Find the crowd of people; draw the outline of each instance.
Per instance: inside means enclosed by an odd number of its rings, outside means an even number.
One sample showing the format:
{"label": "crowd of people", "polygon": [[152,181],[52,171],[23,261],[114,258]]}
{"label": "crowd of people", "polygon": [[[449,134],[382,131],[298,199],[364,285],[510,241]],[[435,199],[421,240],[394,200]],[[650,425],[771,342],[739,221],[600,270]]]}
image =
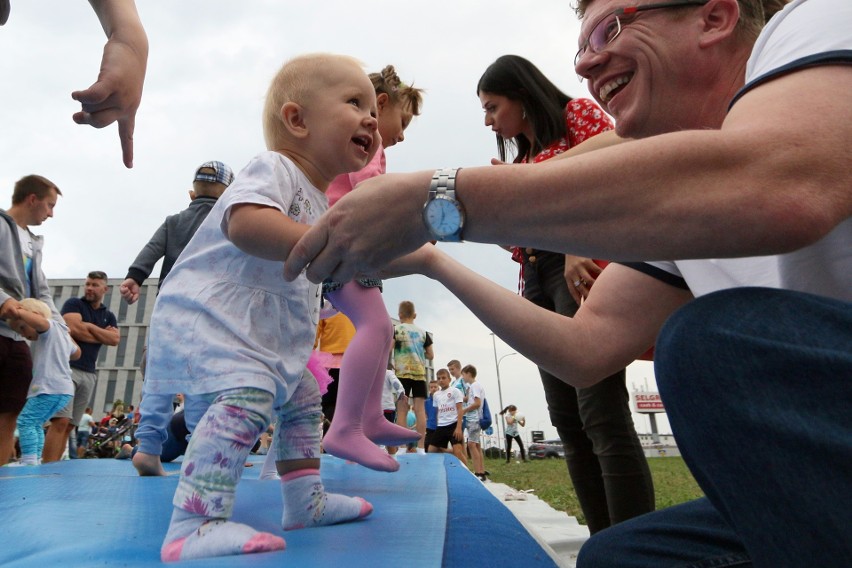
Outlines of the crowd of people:
{"label": "crowd of people", "polygon": [[[236,177],[212,161],[195,173],[228,189],[167,220],[163,227],[187,238],[161,252],[175,260],[165,272],[151,323],[134,467],[143,475],[161,475],[164,446],[171,436],[187,443],[171,518],[160,552],[164,562],[284,549],[282,537],[230,520],[243,465],[260,438],[269,434],[266,468],[281,482],[284,530],[358,521],[374,511],[365,499],[326,492],[320,475],[321,449],[380,471],[397,471],[393,447],[452,452],[485,481],[480,419],[486,399],[474,366],[452,361],[427,385],[424,363],[435,356],[431,336],[416,324],[413,302],[402,302],[394,327],[379,298],[380,279],[421,273],[446,287],[502,339],[538,365],[551,419],[565,447],[568,468],[592,535],[579,554],[578,566],[752,565],[842,566],[852,554],[848,530],[852,437],[848,417],[852,371],[852,194],[849,190],[850,105],[836,95],[852,82],[851,6],[847,0],[685,0],[628,4],[619,0],[577,0],[582,26],[573,68],[588,84],[592,100],[568,97],[523,57],[503,55],[483,73],[476,90],[501,154],[490,166],[385,175],[384,149],[404,140],[404,129],[420,111],[421,91],[400,81],[391,65],[370,76],[350,57],[325,53],[293,57],[279,69],[268,89],[262,123],[266,145]],[[119,343],[116,317],[103,304],[107,274],[90,271],[83,296],[55,309],[42,268],[42,239],[29,231],[52,216],[61,190],[44,176],[28,175],[15,185],[10,209],[0,212],[0,465],[10,460],[16,424],[27,464],[59,460],[73,429],[86,425],[99,348]],[[73,96],[83,104],[74,121],[99,127],[117,120],[125,165],[132,166],[132,134],[147,61],[147,41],[132,3],[91,2],[109,38],[97,84]],[[706,497],[654,512],[654,489],[627,407],[624,368],[654,345],[655,375],[680,450]],[[504,245],[521,267],[521,295],[490,282],[432,244],[465,240]],[[322,295],[354,324],[327,360],[314,351]],[[142,251],[120,290],[132,302],[157,250]],[[521,422],[512,406],[502,409],[508,446]],[[185,395],[182,432],[172,429],[174,394]],[[338,370],[336,393],[323,398],[329,368]],[[322,438],[322,408],[334,409],[325,442]],[[338,180],[340,197],[330,209],[327,194]],[[9,2],[1,2],[0,25],[9,16]]]}

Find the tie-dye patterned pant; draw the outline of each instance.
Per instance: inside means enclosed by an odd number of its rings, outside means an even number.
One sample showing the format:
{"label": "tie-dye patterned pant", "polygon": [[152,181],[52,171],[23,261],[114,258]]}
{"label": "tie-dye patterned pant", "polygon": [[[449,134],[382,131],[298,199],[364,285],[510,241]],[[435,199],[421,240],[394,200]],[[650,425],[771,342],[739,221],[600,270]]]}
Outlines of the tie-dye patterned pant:
{"label": "tie-dye patterned pant", "polygon": [[192,433],[181,470],[181,477],[173,502],[175,506],[188,512],[215,518],[229,518],[232,513],[236,487],[242,475],[246,458],[260,435],[271,422],[273,413],[278,416],[274,439],[278,461],[282,461],[320,457],[320,431],[321,399],[316,380],[306,372],[289,400],[279,408],[273,409],[273,394],[254,388],[238,388],[186,399],[187,426]]}

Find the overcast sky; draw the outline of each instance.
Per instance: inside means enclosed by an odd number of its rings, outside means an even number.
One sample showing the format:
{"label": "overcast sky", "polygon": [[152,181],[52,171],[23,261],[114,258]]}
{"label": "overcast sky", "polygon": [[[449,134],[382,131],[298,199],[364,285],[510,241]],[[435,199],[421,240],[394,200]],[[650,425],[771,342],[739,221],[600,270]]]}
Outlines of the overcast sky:
{"label": "overcast sky", "polygon": [[[368,72],[393,63],[402,79],[426,90],[423,111],[407,130],[405,142],[387,151],[388,172],[486,164],[497,155],[494,135],[485,126],[475,86],[484,69],[501,54],[517,54],[532,60],[551,80],[572,96],[588,96],[571,68],[580,26],[567,0],[539,0],[532,9],[504,0],[405,2],[388,0],[301,2],[262,0],[136,0],[151,45],[147,75],[135,135],[135,168],[124,169],[115,124],[101,131],[73,124],[70,116],[78,109],[69,93],[89,86],[96,78],[105,39],[90,5],[83,0],[13,0],[9,21],[0,31],[0,207],[9,207],[14,181],[33,172],[54,180],[63,193],[53,218],[34,230],[46,238],[44,269],[49,278],[83,277],[89,270],[104,270],[113,278],[123,278],[130,263],[164,218],[186,206],[194,168],[208,160],[222,160],[238,171],[263,148],[260,115],[267,82],[285,60],[297,54],[320,51],[350,54],[363,61]],[[401,300],[415,301],[419,325],[435,333],[435,366],[442,367],[452,358],[476,365],[494,411],[499,405],[493,342],[489,330],[439,284],[417,276],[386,282],[384,300],[392,316]],[[516,404],[527,417],[527,430],[540,429],[553,436],[536,367],[497,339],[503,402]],[[515,291],[517,287],[517,265],[497,246],[468,244],[439,246],[478,272]],[[652,364],[635,362],[628,370],[628,389],[654,387]],[[637,416],[637,431],[649,432],[648,418]],[[662,415],[659,430],[671,431]]]}

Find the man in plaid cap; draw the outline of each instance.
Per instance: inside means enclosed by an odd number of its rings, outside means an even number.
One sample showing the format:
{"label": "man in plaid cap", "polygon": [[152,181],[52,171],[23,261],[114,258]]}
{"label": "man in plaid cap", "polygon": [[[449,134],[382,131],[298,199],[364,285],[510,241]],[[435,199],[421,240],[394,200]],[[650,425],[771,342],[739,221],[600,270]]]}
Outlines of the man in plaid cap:
{"label": "man in plaid cap", "polygon": [[[193,180],[193,189],[189,192],[191,203],[186,209],[168,217],[142,249],[128,270],[126,278],[119,287],[120,295],[130,304],[138,300],[142,283],[151,273],[157,261],[163,258],[159,284],[162,284],[181,253],[222,194],[234,179],[234,174],[230,167],[219,161],[208,161],[199,166],[195,172]],[[175,416],[166,435],[167,440],[171,439],[167,446],[174,454],[171,459],[181,454],[186,444],[185,436],[171,432],[172,428],[183,422],[182,412]],[[147,401],[149,407],[171,407],[172,396],[161,399]],[[156,427],[143,420],[139,425],[137,432]],[[142,354],[140,367],[144,375],[146,357],[145,349]],[[161,466],[159,471],[144,471],[146,475],[164,474]]]}
{"label": "man in plaid cap", "polygon": [[168,217],[142,249],[129,268],[126,278],[120,286],[119,290],[123,298],[130,304],[138,300],[141,286],[150,275],[159,258],[164,258],[159,280],[161,285],[184,248],[224,191],[233,180],[234,174],[230,167],[219,161],[209,161],[198,167],[194,175],[193,188],[189,193],[191,201],[190,205],[182,211]]}

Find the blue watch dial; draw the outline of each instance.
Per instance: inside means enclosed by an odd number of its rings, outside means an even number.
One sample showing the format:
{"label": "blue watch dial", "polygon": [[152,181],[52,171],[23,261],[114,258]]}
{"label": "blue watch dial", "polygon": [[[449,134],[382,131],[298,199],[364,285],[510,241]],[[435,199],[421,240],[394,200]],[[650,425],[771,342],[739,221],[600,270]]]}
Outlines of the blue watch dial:
{"label": "blue watch dial", "polygon": [[428,203],[425,214],[428,225],[437,236],[446,237],[454,234],[460,229],[462,222],[462,214],[454,202],[442,196],[438,196]]}

